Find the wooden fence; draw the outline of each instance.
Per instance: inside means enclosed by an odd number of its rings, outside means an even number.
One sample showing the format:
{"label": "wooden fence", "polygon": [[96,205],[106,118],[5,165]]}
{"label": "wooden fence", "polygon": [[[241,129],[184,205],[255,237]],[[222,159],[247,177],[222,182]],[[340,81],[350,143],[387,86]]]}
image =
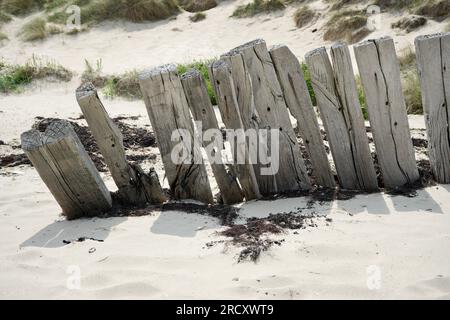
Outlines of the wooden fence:
{"label": "wooden fence", "polygon": [[[227,136],[231,130],[245,133],[249,130],[272,132],[252,139],[233,137],[231,141],[231,163],[216,162],[222,157],[226,146],[218,136],[199,139],[220,128],[214,108],[210,101],[205,80],[197,70],[191,70],[179,76],[174,65],[166,65],[140,73],[139,82],[150,121],[154,130],[172,195],[176,199],[192,199],[207,203],[214,201],[205,163],[209,161],[224,204],[231,204],[279,193],[309,190],[315,186],[333,188],[337,185],[345,189],[373,192],[379,188],[363,117],[349,47],[343,43],[332,45],[329,55],[325,47],[306,53],[305,59],[333,160],[337,178],[335,179],[325,148],[316,113],[298,60],[287,46],[277,46],[268,51],[264,40],[256,40],[235,48],[210,65],[209,76]],[[385,188],[395,188],[413,183],[419,179],[401,84],[399,63],[392,38],[382,38],[359,43],[353,47],[365,96],[377,157]],[[109,210],[112,205],[111,196],[68,122],[61,121],[53,124],[43,133],[32,130],[22,134],[22,147],[67,216],[72,218]],[[428,139],[430,163],[436,182],[450,183],[450,118],[448,102],[450,98],[450,34],[436,34],[416,38],[417,65],[420,78]],[[166,201],[157,176],[154,172],[146,173],[140,168],[127,163],[120,132],[108,116],[93,86],[85,83],[76,91],[77,100],[117,186],[120,201],[133,205]],[[277,169],[259,158],[259,154],[272,155],[279,152]],[[305,152],[302,152],[290,120],[291,115],[295,118]],[[203,160],[201,147],[210,149],[214,146]],[[277,137],[277,145],[267,143],[273,135]],[[311,164],[311,173],[307,172],[305,159]],[[188,152],[172,152],[179,147]]]}

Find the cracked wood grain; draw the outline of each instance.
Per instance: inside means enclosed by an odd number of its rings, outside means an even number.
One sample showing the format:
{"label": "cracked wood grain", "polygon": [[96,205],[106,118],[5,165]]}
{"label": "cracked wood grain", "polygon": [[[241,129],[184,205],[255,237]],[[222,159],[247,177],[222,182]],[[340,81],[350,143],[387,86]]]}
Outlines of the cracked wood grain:
{"label": "cracked wood grain", "polygon": [[283,45],[275,47],[270,50],[270,54],[288,107],[291,113],[297,119],[297,125],[300,135],[303,140],[305,147],[309,155],[312,166],[312,174],[315,178],[318,185],[331,188],[335,188],[335,182],[320,131],[316,113],[315,113],[304,77],[298,60],[288,47]]}
{"label": "cracked wood grain", "polygon": [[[195,121],[201,122],[201,129],[204,134],[207,130],[213,129],[220,133],[220,138],[222,138],[222,134],[219,130],[219,127],[214,110],[209,98],[205,82],[201,74],[196,70],[190,70],[181,76],[181,80],[187,100],[189,106],[192,112]],[[203,141],[205,149],[209,144],[216,145],[211,152],[207,152],[214,176],[220,190],[222,199],[225,204],[233,204],[242,202],[243,196],[241,188],[239,184],[237,174],[231,166],[227,166],[222,162],[216,162],[215,156],[212,152],[220,154],[223,149],[223,143],[218,146],[213,137],[211,141]]]}
{"label": "cracked wood grain", "polygon": [[22,148],[44,182],[62,209],[65,216],[69,219],[92,216],[109,211],[112,206],[111,195],[77,136],[70,123],[64,120],[52,121],[43,134],[35,129],[22,133],[21,138]]}
{"label": "cracked wood grain", "polygon": [[361,79],[365,94],[369,117],[379,163],[381,168],[384,183],[386,188],[394,188],[413,183],[420,178],[415,160],[414,150],[411,139],[404,97],[401,84],[399,64],[393,40],[387,37],[363,42],[354,46],[355,55],[360,73]]}
{"label": "cracked wood grain", "polygon": [[[264,40],[255,40],[234,49],[221,57],[230,65],[240,112],[245,129],[279,129],[279,161],[278,170],[271,175],[262,175],[261,170],[264,166],[260,163],[254,166],[260,192],[264,195],[269,194],[299,190],[307,190],[311,188],[309,179],[295,134],[291,124],[289,115],[281,88],[269,53]],[[270,144],[258,143],[258,148],[270,155],[271,151]]]}
{"label": "cracked wood grain", "polygon": [[430,164],[436,181],[440,183],[450,183],[450,133],[449,129],[450,73],[450,33],[445,34],[437,34],[417,37],[415,43],[417,58],[417,63],[421,85],[422,93],[422,99],[428,138],[428,151],[430,160]]}
{"label": "cracked wood grain", "polygon": [[[177,74],[175,65],[165,65],[144,72],[139,75],[139,82],[150,120],[158,141],[158,145],[171,191],[174,197],[178,199],[192,199],[207,203],[212,203],[213,199],[205,165],[201,157],[200,142],[197,136],[195,136],[188,105],[180,80]],[[180,131],[184,130],[189,135],[188,139],[172,139],[172,134]],[[186,152],[175,152],[172,156],[172,151],[181,146]]]}
{"label": "cracked wood grain", "polygon": [[76,92],[77,101],[80,107],[108,167],[111,173],[112,177],[118,188],[119,199],[125,203],[135,205],[142,205],[148,203],[155,204],[165,202],[165,197],[156,173],[152,174],[145,174],[143,170],[136,165],[131,165],[127,162],[123,145],[123,136],[119,129],[110,118],[97,94],[95,87],[90,83],[86,83],[79,87]]}

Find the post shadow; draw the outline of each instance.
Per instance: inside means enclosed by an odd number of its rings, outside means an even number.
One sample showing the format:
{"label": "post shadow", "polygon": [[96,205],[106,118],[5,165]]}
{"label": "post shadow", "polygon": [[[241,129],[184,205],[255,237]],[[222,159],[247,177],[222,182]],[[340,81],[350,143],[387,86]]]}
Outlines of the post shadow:
{"label": "post shadow", "polygon": [[20,247],[31,247],[54,248],[62,247],[71,242],[87,240],[104,241],[108,237],[110,232],[114,227],[127,220],[127,217],[112,217],[110,218],[85,218],[69,221],[67,220],[57,221],[47,226],[21,244]]}

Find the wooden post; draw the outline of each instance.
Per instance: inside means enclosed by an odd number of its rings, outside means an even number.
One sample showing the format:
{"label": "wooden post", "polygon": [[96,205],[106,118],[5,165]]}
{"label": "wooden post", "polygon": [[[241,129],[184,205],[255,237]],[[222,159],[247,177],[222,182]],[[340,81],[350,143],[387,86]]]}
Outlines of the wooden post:
{"label": "wooden post", "polygon": [[[218,60],[211,64],[209,68],[209,75],[214,89],[219,110],[221,114],[222,120],[226,127],[236,131],[244,129],[236,96],[230,68],[223,60]],[[257,199],[261,197],[253,166],[250,161],[250,157],[248,147],[246,143],[235,139],[235,150],[232,150],[235,165],[233,166],[238,176],[246,200]],[[244,163],[238,163],[238,159],[244,159]]]}
{"label": "wooden post", "polygon": [[[312,84],[325,128],[341,186],[346,189],[372,191],[377,188],[376,178],[368,149],[368,143],[365,131],[363,136],[359,137],[359,141],[353,136],[361,131],[356,128],[358,132],[352,133],[354,127],[363,126],[363,122],[358,123],[358,119],[352,119],[349,108],[356,107],[348,105],[355,102],[353,98],[351,101],[345,101],[351,94],[351,88],[346,88],[350,91],[345,92],[345,88],[339,88],[343,91],[339,92],[336,84],[332,67],[326,49],[322,47],[306,54],[306,60],[311,77]],[[372,167],[373,175],[365,175],[364,166]],[[365,139],[366,147],[360,140]],[[345,86],[350,86],[348,82]]]}
{"label": "wooden post", "polygon": [[336,88],[336,92],[342,107],[341,112],[344,118],[351,147],[353,161],[359,189],[367,191],[378,191],[378,184],[375,169],[369,146],[369,141],[367,135],[356,83],[349,48],[345,43],[337,43],[331,47],[331,54]]}
{"label": "wooden post", "polygon": [[428,148],[431,167],[437,183],[450,183],[450,130],[449,126],[450,122],[450,108],[449,104],[450,98],[450,33],[446,34],[437,34],[417,37],[415,43],[417,58],[417,62],[421,83],[423,108],[426,122],[428,141]]}
{"label": "wooden post", "polygon": [[206,203],[212,203],[213,199],[205,166],[201,155],[200,144],[195,136],[188,105],[180,80],[177,74],[175,65],[165,65],[139,74],[140,85],[151,123],[156,135],[162,159],[171,190],[175,198],[184,199],[194,199]]}
{"label": "wooden post", "polygon": [[69,122],[63,120],[59,120],[50,123],[45,132],[41,133],[35,129],[22,133],[21,142],[23,149],[42,179],[61,207],[65,216],[69,219],[92,216],[110,210],[112,206],[112,201],[110,193],[104,183],[99,174]]}
{"label": "wooden post", "polygon": [[[98,96],[95,88],[92,83],[87,83],[76,89],[76,98],[93,135],[115,182],[118,188],[118,195],[122,202],[134,205],[142,205],[146,203],[161,203],[166,200],[156,173],[151,175],[147,175],[136,166],[131,166],[126,159],[122,135],[120,131],[110,118]],[[144,179],[146,183],[143,183]]]}
{"label": "wooden post", "polygon": [[[262,194],[300,190],[309,190],[311,186],[291,122],[283,95],[271,58],[264,41],[259,39],[240,46],[222,56],[230,64],[237,97],[244,125],[258,130],[279,129],[279,161],[278,170],[272,175],[261,175],[261,171],[256,172],[259,187]],[[270,144],[267,148],[269,155],[271,152]],[[262,142],[257,147],[263,148]],[[259,166],[260,171],[263,166]]]}
{"label": "wooden post", "polygon": [[407,115],[400,77],[400,70],[393,40],[387,37],[381,39],[365,41],[354,46],[355,54],[365,94],[369,117],[373,134],[378,160],[382,171],[385,187],[393,188],[413,183],[419,179],[419,175],[415,160],[414,151],[410,134]]}
{"label": "wooden post", "polygon": [[335,188],[335,182],[325,148],[323,142],[317,118],[301,68],[298,60],[287,46],[283,45],[274,47],[269,51],[288,107],[292,115],[296,118],[298,129],[310,158],[313,168],[313,176],[315,176],[318,185],[330,188]]}
{"label": "wooden post", "polygon": [[[218,138],[222,143],[217,143],[215,135],[209,142],[203,140],[203,144],[207,152],[208,157],[224,203],[231,204],[242,202],[243,198],[242,191],[237,180],[237,177],[233,171],[227,169],[222,160],[221,152],[223,149],[222,135],[208,94],[205,82],[202,76],[198,71],[193,69],[187,72],[181,76],[181,80],[187,100],[189,106],[195,120],[201,122],[201,129],[203,134],[213,128],[219,136]],[[209,144],[215,148],[208,148]]]}

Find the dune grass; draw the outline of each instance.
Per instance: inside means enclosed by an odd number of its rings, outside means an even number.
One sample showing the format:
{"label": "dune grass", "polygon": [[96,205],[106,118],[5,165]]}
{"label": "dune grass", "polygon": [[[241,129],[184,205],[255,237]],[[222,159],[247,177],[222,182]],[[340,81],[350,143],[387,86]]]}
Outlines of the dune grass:
{"label": "dune grass", "polygon": [[190,21],[195,22],[196,22],[206,19],[206,14],[202,12],[198,12],[194,14],[189,17]]}
{"label": "dune grass", "polygon": [[236,8],[230,17],[240,18],[251,17],[256,15],[260,13],[267,13],[284,9],[286,7],[284,3],[280,0],[253,0],[253,2],[245,5],[241,5]]}
{"label": "dune grass", "polygon": [[62,10],[58,10],[48,15],[48,20],[57,23],[65,23],[68,17],[64,10],[68,5],[77,4],[81,9],[81,22],[84,24],[95,24],[109,20],[122,20],[134,22],[153,21],[162,20],[178,14],[180,10],[176,0],[73,0],[62,7]]}
{"label": "dune grass", "polygon": [[420,81],[416,65],[416,57],[415,53],[410,46],[399,53],[398,58],[400,66],[402,83],[405,100],[407,111],[410,114],[423,114],[423,110],[421,92]]}
{"label": "dune grass", "polygon": [[2,11],[0,11],[0,25],[4,23],[10,22],[12,19],[12,17],[4,12]]}
{"label": "dune grass", "polygon": [[359,41],[369,34],[370,32],[367,27],[367,17],[363,11],[353,10],[342,10],[344,11],[339,11],[333,14],[327,22],[325,26],[324,40],[331,41],[344,40],[351,44]]}
{"label": "dune grass", "polygon": [[8,40],[8,36],[0,30],[0,41],[7,40]]}
{"label": "dune grass", "polygon": [[217,6],[217,4],[216,0],[179,0],[179,5],[185,10],[192,13],[204,11],[208,10]]}
{"label": "dune grass", "polygon": [[6,13],[14,15],[24,15],[43,8],[45,4],[48,0],[2,0],[0,3],[0,11]]}
{"label": "dune grass", "polygon": [[46,20],[40,17],[37,17],[23,25],[18,35],[25,41],[32,41],[45,39],[47,35]]}
{"label": "dune grass", "polygon": [[299,7],[295,12],[293,17],[295,24],[298,28],[302,28],[303,27],[315,19],[316,13],[312,10],[306,5],[303,6]]}
{"label": "dune grass", "polygon": [[428,17],[434,19],[438,21],[442,21],[449,17],[450,17],[450,0],[377,0],[374,4],[378,5],[384,10],[388,9],[407,10],[414,14]]}
{"label": "dune grass", "polygon": [[73,73],[56,62],[50,61],[45,61],[34,56],[23,65],[10,65],[4,61],[0,61],[0,92],[7,93],[20,91],[26,85],[37,79],[52,79],[60,81],[69,81],[72,77]]}

